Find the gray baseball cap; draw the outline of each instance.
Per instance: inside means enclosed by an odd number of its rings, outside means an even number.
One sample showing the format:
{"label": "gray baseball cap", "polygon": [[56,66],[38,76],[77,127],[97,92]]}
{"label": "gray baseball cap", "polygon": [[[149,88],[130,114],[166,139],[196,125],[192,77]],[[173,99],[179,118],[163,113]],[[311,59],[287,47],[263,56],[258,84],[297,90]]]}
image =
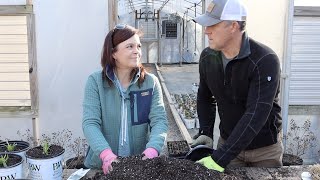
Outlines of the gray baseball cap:
{"label": "gray baseball cap", "polygon": [[206,10],[205,14],[203,14],[194,18],[193,20],[197,23],[203,26],[211,26],[219,23],[225,20],[238,21],[246,21],[247,13],[247,11],[241,0],[214,0],[212,1],[211,1]]}

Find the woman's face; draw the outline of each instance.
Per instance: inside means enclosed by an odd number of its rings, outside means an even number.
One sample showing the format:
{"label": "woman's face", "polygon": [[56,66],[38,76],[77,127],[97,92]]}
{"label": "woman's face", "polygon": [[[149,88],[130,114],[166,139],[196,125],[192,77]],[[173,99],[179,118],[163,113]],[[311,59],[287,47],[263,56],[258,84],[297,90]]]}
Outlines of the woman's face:
{"label": "woman's face", "polygon": [[137,67],[140,63],[141,53],[141,45],[139,36],[136,33],[135,35],[125,41],[118,44],[116,48],[116,52],[113,53],[113,57],[115,60],[117,69],[118,68],[133,69]]}

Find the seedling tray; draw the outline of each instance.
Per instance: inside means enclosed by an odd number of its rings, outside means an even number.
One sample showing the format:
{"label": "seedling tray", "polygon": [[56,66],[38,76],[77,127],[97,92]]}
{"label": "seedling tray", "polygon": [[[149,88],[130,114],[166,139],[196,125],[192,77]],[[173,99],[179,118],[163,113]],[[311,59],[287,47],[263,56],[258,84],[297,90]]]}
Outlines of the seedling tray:
{"label": "seedling tray", "polygon": [[169,157],[181,158],[185,158],[185,156],[190,150],[189,146],[188,145],[187,141],[168,141],[167,144],[168,153]]}

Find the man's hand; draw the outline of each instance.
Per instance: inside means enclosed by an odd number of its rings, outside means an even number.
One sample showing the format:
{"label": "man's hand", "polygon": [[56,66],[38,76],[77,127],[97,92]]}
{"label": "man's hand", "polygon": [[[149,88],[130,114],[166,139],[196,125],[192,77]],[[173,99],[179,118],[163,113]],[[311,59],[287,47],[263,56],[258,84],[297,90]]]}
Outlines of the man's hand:
{"label": "man's hand", "polygon": [[118,162],[117,157],[111,150],[112,149],[105,149],[105,150],[101,152],[100,157],[100,158],[102,161],[102,169],[104,173],[105,174],[106,174],[110,173],[113,169],[111,164],[113,163],[111,162]]}
{"label": "man's hand", "polygon": [[207,157],[201,159],[195,162],[203,165],[206,167],[206,168],[214,170],[220,172],[224,172],[224,168],[219,165],[213,160],[211,156],[207,156]]}
{"label": "man's hand", "polygon": [[211,148],[213,147],[213,139],[205,135],[200,135],[196,140],[195,139],[191,145],[192,148],[197,146],[200,145],[205,145]]}

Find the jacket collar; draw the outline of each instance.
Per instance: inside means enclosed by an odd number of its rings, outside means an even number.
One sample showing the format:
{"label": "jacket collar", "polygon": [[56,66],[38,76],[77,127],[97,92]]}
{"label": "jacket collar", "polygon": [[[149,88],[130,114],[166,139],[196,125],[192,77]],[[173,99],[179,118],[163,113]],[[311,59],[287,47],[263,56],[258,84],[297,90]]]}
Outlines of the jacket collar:
{"label": "jacket collar", "polygon": [[238,55],[235,59],[241,59],[249,56],[251,53],[249,41],[249,38],[246,32],[244,32],[242,36],[242,41],[239,54]]}
{"label": "jacket collar", "polygon": [[[109,79],[116,85],[115,80],[116,82],[115,72],[114,74],[114,69],[110,68],[110,66],[107,66],[106,69],[106,77]],[[130,85],[133,84],[137,82],[139,78],[141,73],[141,69],[139,68],[138,67],[138,72],[136,73],[134,77],[131,81]],[[109,86],[108,83],[103,83],[106,84],[108,85],[106,86]]]}

